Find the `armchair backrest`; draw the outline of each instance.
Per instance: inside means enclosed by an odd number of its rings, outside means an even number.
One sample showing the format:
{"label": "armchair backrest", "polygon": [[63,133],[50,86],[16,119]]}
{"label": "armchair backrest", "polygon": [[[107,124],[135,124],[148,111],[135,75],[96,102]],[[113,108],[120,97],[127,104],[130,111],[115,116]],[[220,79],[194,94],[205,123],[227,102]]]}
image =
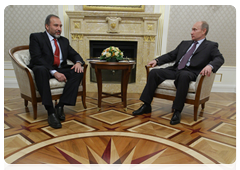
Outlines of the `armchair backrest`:
{"label": "armchair backrest", "polygon": [[26,49],[24,50],[16,51],[13,55],[15,58],[21,65],[26,66],[30,63],[30,54],[28,49]]}
{"label": "armchair backrest", "polygon": [[9,54],[11,58],[12,59],[20,65],[24,67],[24,66],[28,65],[30,61],[29,46],[27,45],[25,46],[21,46],[15,47],[9,50]]}
{"label": "armchair backrest", "polygon": [[32,71],[27,67],[28,62],[29,64],[30,59],[29,50],[29,46],[17,46],[19,47],[15,47],[9,50],[9,54],[11,58],[12,62],[12,63],[17,80],[19,87],[21,93],[27,96],[31,96],[31,92],[30,89],[31,89],[30,85],[32,80],[29,79],[29,74],[33,75]]}

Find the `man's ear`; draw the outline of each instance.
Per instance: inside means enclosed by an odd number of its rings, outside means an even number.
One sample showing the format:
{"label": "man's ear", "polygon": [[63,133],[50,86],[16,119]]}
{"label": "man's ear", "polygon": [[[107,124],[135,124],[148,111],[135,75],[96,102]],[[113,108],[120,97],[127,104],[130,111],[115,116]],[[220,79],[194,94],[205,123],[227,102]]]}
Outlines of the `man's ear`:
{"label": "man's ear", "polygon": [[205,36],[206,34],[207,29],[205,28],[201,31],[204,33]]}
{"label": "man's ear", "polygon": [[47,24],[45,24],[45,29],[48,30],[49,29],[49,25]]}

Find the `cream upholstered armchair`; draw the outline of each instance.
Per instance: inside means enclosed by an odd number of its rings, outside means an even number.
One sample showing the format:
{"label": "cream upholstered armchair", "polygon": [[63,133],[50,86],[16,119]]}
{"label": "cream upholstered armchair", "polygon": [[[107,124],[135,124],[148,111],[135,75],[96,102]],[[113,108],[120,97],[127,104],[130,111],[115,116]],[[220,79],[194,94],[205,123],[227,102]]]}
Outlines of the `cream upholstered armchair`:
{"label": "cream upholstered armchair", "polygon": [[[11,58],[13,66],[17,80],[19,87],[21,95],[25,102],[25,106],[27,107],[29,101],[32,103],[34,115],[34,119],[38,118],[37,117],[37,102],[41,102],[41,98],[36,86],[33,71],[26,66],[29,64],[30,60],[29,46],[27,45],[25,46],[21,46],[15,47],[9,50],[9,54]],[[54,78],[53,78],[48,81],[50,81],[50,85],[52,97],[52,100],[55,100],[59,99],[63,91],[64,85],[65,87],[65,82],[59,82]],[[84,75],[81,83],[80,84],[78,92],[78,96],[82,95],[82,103],[85,109],[86,107],[86,102],[85,104],[86,94],[86,70],[88,65],[84,64]],[[71,63],[71,60],[67,62]]]}
{"label": "cream upholstered armchair", "polygon": [[[211,73],[210,77],[206,76],[203,76],[199,74],[195,83],[194,81],[190,82],[189,90],[186,99],[185,103],[194,105],[194,121],[197,121],[197,118],[198,108],[201,103],[202,109],[200,116],[204,115],[203,114],[203,110],[205,107],[205,102],[209,100],[209,98],[212,86],[214,81],[215,75],[215,73]],[[155,92],[154,97],[170,100],[174,101],[176,93],[176,88],[174,84],[174,80],[165,80],[165,81],[161,83],[158,87]],[[151,69],[157,69],[171,65],[173,63],[169,63],[162,66],[159,66],[152,68],[148,65],[145,66],[147,73],[147,78]]]}

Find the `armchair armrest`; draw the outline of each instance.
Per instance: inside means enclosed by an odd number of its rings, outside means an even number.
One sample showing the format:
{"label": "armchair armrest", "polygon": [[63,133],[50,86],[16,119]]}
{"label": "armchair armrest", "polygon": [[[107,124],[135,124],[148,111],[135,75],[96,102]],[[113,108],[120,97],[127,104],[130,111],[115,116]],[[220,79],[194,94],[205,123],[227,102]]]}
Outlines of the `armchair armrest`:
{"label": "armchair armrest", "polygon": [[201,100],[202,99],[210,96],[211,88],[212,90],[212,85],[213,85],[216,73],[214,73],[212,72],[209,77],[207,76],[203,76],[199,74],[198,78],[197,78],[195,86],[196,92],[196,99],[199,95],[199,100]]}
{"label": "armchair armrest", "polygon": [[148,80],[148,76],[150,71],[151,66],[149,65],[145,65],[147,77]]}
{"label": "armchair armrest", "polygon": [[84,64],[83,67],[84,72],[83,73],[83,78],[81,82],[81,85],[84,87],[82,88],[86,88],[86,75],[88,64]]}

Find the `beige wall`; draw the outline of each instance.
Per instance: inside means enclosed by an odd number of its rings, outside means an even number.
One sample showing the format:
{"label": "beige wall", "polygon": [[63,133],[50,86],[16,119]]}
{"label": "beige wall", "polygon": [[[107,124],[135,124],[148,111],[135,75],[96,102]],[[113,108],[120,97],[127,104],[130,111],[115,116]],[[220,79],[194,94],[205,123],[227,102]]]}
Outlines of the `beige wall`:
{"label": "beige wall", "polygon": [[8,54],[8,50],[16,46],[24,45],[28,45],[29,43],[29,35],[34,32],[40,32],[45,31],[44,23],[47,15],[52,13],[53,14],[58,15],[58,6],[44,5],[10,5],[5,8],[4,13],[4,61],[10,61],[9,55]]}
{"label": "beige wall", "polygon": [[223,55],[225,59],[224,66],[236,66],[236,9],[232,6],[217,6],[213,5],[207,6],[208,5],[200,6],[178,6],[172,5],[170,8],[169,26],[168,31],[167,47],[167,51],[170,51],[176,48],[179,43],[183,40],[187,40],[191,39],[190,33],[192,27],[195,22],[200,20],[204,20],[208,22],[210,28],[207,37],[208,40],[214,41],[219,43],[219,50]]}

